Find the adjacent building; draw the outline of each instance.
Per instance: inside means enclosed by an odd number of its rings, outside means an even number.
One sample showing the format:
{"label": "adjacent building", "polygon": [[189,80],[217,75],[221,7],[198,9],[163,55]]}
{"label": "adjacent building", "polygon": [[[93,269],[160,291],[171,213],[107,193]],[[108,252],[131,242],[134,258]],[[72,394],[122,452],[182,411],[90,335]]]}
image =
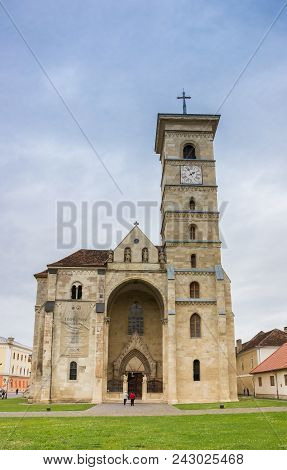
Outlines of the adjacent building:
{"label": "adjacent building", "polygon": [[254,377],[254,395],[259,398],[261,397],[270,398],[287,399],[287,342],[286,342],[270,356],[250,372]]}
{"label": "adjacent building", "polygon": [[284,330],[276,329],[266,332],[261,331],[250,340],[244,343],[239,339],[236,343],[237,380],[238,395],[254,395],[254,389],[253,376],[250,372],[259,364],[267,358],[279,348],[283,344],[287,341],[287,328],[284,328]]}
{"label": "adjacent building", "polygon": [[24,345],[15,341],[13,337],[3,338],[5,337],[0,337],[0,388],[9,391],[14,391],[17,389],[20,391],[25,391],[29,387],[31,371],[31,362],[32,348]]}
{"label": "adjacent building", "polygon": [[162,166],[161,191],[161,209],[162,221],[160,246],[155,246],[141,230],[136,221],[134,227],[114,250],[80,250],[62,259],[48,264],[46,270],[35,275],[38,284],[35,314],[31,399],[39,402],[62,401],[82,401],[99,403],[121,399],[123,391],[134,391],[139,400],[171,403],[232,401],[237,399],[236,368],[234,345],[234,316],[232,310],[230,281],[221,264],[221,242],[219,238],[219,215],[217,199],[216,166],[213,143],[220,116],[187,114],[158,114],[155,148]]}

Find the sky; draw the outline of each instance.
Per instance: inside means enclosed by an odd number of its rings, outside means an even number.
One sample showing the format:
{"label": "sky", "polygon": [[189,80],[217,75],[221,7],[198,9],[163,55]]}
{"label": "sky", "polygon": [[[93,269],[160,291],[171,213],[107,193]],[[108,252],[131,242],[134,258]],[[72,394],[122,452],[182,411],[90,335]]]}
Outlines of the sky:
{"label": "sky", "polygon": [[[14,336],[17,341],[32,345],[36,283],[33,274],[45,269],[46,265],[80,248],[105,248],[109,243],[113,248],[136,218],[155,244],[159,242],[160,164],[154,150],[154,142],[157,113],[181,113],[181,104],[176,98],[183,88],[193,97],[188,103],[188,113],[221,113],[221,119],[215,141],[220,207],[224,208],[221,219],[221,231],[224,242],[222,253],[223,265],[232,282],[233,307],[237,338],[248,340],[259,331],[287,327],[286,268],[287,197],[286,128],[287,87],[286,29],[287,7],[273,24],[285,2],[280,0],[150,0],[146,2],[106,0],[32,1],[1,0],[0,5],[0,170],[1,249],[0,336]],[[72,204],[76,222],[75,236],[69,246],[69,231],[65,232],[64,243],[60,243],[61,233],[57,224],[57,208],[65,202]],[[150,217],[144,217],[142,206],[147,201],[154,204]],[[268,30],[268,35],[258,49],[260,42]],[[119,217],[122,206],[124,222]]]}

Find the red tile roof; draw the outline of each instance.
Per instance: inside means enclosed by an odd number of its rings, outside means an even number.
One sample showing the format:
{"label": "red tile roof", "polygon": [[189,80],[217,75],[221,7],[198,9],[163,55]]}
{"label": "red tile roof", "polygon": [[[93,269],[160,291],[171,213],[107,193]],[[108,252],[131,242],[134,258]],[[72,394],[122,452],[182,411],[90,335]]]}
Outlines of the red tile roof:
{"label": "red tile roof", "polygon": [[287,342],[287,332],[277,329],[273,329],[273,330],[266,332],[261,331],[256,335],[249,341],[243,344],[241,349],[238,354],[256,347],[273,346],[280,346],[286,342]]}
{"label": "red tile roof", "polygon": [[286,342],[277,350],[261,363],[250,372],[251,374],[255,374],[265,372],[279,370],[283,369],[287,369],[287,342]]}
{"label": "red tile roof", "polygon": [[91,250],[81,249],[76,252],[58,261],[51,263],[46,266],[51,267],[71,267],[92,266],[105,266],[108,258],[109,250]]}
{"label": "red tile roof", "polygon": [[[109,252],[109,250],[91,250],[81,249],[76,252],[62,259],[52,263],[48,264],[48,268],[57,267],[102,267],[106,266],[107,261]],[[46,277],[49,270],[46,270],[36,274],[35,275],[36,278],[41,277]]]}

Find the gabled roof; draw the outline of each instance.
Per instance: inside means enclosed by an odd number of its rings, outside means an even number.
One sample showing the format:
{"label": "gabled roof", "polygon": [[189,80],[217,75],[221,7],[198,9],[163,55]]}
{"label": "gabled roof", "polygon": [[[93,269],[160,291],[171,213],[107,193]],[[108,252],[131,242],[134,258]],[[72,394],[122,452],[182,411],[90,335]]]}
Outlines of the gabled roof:
{"label": "gabled roof", "polygon": [[243,352],[254,348],[270,346],[280,346],[286,342],[287,342],[287,332],[278,329],[274,329],[266,332],[261,331],[256,335],[249,341],[245,343],[243,343],[242,348],[239,352],[239,354]]}
{"label": "gabled roof", "polygon": [[58,261],[51,263],[46,266],[51,267],[71,267],[92,266],[105,266],[108,258],[109,250],[91,250],[81,249],[76,252]]}
{"label": "gabled roof", "polygon": [[[57,267],[102,267],[106,266],[109,250],[91,250],[81,249],[76,252],[60,260],[54,262],[47,265],[48,268]],[[46,270],[41,272],[34,275],[37,278],[43,277],[47,277],[48,270]]]}
{"label": "gabled roof", "polygon": [[265,372],[279,370],[283,369],[287,369],[287,342],[286,342],[278,349],[261,363],[250,372],[252,374],[262,373]]}

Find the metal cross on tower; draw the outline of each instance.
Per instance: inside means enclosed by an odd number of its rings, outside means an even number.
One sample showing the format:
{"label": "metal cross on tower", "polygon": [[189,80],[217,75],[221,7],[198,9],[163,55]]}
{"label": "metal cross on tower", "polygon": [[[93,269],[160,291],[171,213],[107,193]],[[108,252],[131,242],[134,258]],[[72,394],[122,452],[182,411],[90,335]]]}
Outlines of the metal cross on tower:
{"label": "metal cross on tower", "polygon": [[139,222],[137,221],[135,221],[133,225],[135,226],[139,226]]}
{"label": "metal cross on tower", "polygon": [[190,96],[186,96],[184,89],[183,88],[182,96],[178,96],[177,99],[182,99],[183,101],[183,114],[187,114],[186,101],[187,99],[191,99],[191,97]]}

